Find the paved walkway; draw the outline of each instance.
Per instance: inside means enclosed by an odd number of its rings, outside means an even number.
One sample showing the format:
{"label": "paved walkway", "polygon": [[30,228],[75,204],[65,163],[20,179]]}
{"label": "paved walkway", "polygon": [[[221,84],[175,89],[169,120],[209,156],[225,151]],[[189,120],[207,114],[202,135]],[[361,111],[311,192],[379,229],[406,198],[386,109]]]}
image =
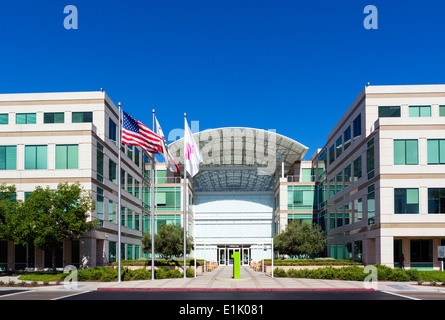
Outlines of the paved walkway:
{"label": "paved walkway", "polygon": [[[364,282],[360,281],[328,280],[272,277],[268,274],[254,271],[250,268],[246,266],[241,267],[240,279],[232,279],[233,266],[221,266],[211,272],[207,272],[199,275],[195,278],[186,278],[132,281],[112,282],[78,282],[75,290],[87,291],[96,290],[205,290],[312,290],[368,290]],[[373,289],[383,291],[391,291],[395,292],[400,291],[423,290],[443,290],[445,293],[445,288],[422,286],[418,286],[416,282],[399,282],[379,281]],[[66,287],[62,284],[56,286],[20,287],[35,290],[73,290],[73,287]],[[22,282],[16,277],[0,277],[0,280],[6,283],[11,280],[17,283]],[[0,287],[0,290],[4,290],[11,289],[11,287]]]}

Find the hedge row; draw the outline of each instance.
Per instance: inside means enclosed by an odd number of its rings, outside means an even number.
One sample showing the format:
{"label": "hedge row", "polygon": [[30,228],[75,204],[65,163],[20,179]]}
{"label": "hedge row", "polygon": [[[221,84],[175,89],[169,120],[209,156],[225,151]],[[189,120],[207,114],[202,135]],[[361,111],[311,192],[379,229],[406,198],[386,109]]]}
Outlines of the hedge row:
{"label": "hedge row", "polygon": [[[327,266],[350,265],[358,265],[358,263],[348,259],[274,259],[274,266],[313,266],[311,265],[318,266],[323,265]],[[271,265],[271,259],[264,259],[265,265]]]}
{"label": "hedge row", "polygon": [[[343,280],[364,281],[366,277],[370,275],[370,271],[365,273],[364,267],[354,266],[339,268],[334,268],[329,266],[329,267],[314,269],[311,270],[307,269],[295,270],[297,269],[290,269],[287,271],[278,268],[274,270],[274,276],[279,277],[305,278],[316,279],[326,279],[335,280],[333,279]],[[421,280],[421,274],[418,270],[412,269],[409,270],[405,269],[394,269],[376,264],[377,272],[377,280],[402,281],[417,281]]]}
{"label": "hedge row", "polygon": [[[151,266],[151,259],[140,259],[138,260],[125,260],[121,261],[121,265],[124,266]],[[183,260],[165,259],[155,259],[155,266],[183,266]],[[186,265],[189,266],[194,266],[194,260],[192,259],[186,259]],[[204,260],[200,260],[196,259],[196,265],[199,266],[204,264]],[[114,262],[109,265],[113,266],[117,266],[118,262]]]}
{"label": "hedge row", "polygon": [[[118,275],[118,271],[116,268],[108,267],[97,267],[86,269],[78,270],[77,279],[79,281],[100,281],[102,282],[117,281]],[[121,278],[123,281],[138,280],[151,280],[151,270],[144,269],[132,270],[124,267],[121,271]],[[155,279],[179,278],[183,278],[183,273],[177,269],[169,270],[167,266],[167,268],[163,268],[155,270]],[[187,277],[194,277],[194,269],[187,269]],[[62,279],[66,277],[69,274],[63,274]]]}

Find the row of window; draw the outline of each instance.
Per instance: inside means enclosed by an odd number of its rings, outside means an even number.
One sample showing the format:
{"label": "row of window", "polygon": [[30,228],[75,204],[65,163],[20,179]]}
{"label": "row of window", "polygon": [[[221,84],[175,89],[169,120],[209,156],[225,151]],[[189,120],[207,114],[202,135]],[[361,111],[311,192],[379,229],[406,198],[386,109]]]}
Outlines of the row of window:
{"label": "row of window", "polygon": [[[431,109],[431,105],[418,105],[416,106],[408,106],[408,113],[409,117],[432,117]],[[378,114],[379,118],[386,117],[401,117],[401,106],[378,106]],[[439,105],[439,116],[445,116],[445,105]]]}
{"label": "row of window", "polygon": [[[356,222],[362,221],[363,217],[363,213],[362,198],[358,198],[345,205],[333,210],[329,211],[329,229],[333,229]],[[419,188],[394,188],[394,214],[419,214]],[[445,188],[428,188],[428,214],[445,214]],[[372,186],[368,187],[367,202],[367,224],[370,225],[375,224],[375,192],[373,184]],[[323,219],[327,219],[326,215],[322,215]]]}
{"label": "row of window", "polygon": [[[59,123],[65,123],[65,112],[44,112],[43,122],[44,124]],[[36,124],[36,120],[37,118],[36,113],[16,113],[15,124]],[[72,123],[91,123],[93,119],[93,112],[72,112]],[[0,113],[0,125],[5,125],[9,124],[9,113]]]}
{"label": "row of window", "polygon": [[[42,170],[47,169],[47,160],[48,154],[47,145],[25,145],[24,170]],[[55,169],[78,169],[79,161],[79,155],[78,145],[55,145]],[[17,166],[17,146],[0,146],[0,170],[16,170]]]}
{"label": "row of window", "polygon": [[[395,188],[394,191],[394,214],[419,214],[419,188]],[[428,214],[445,214],[445,188],[428,188]]]}
{"label": "row of window", "polygon": [[362,135],[362,125],[361,114],[359,114],[353,121],[351,125],[350,125],[344,130],[342,135],[337,138],[335,144],[332,144],[329,148],[329,164],[331,164],[347,149],[348,149],[352,142]]}
{"label": "row of window", "polygon": [[[394,141],[394,165],[415,165],[419,164],[418,155],[419,155],[418,148],[418,139],[398,139]],[[427,139],[427,163],[432,165],[437,164],[445,164],[445,139]]]}

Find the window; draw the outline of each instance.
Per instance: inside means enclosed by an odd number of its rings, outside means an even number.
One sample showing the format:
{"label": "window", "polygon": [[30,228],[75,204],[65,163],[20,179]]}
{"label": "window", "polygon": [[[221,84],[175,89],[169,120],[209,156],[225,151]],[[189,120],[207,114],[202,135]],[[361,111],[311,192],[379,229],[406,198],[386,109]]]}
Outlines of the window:
{"label": "window", "polygon": [[103,189],[97,187],[96,206],[96,211],[97,219],[103,222],[104,218],[104,204]]}
{"label": "window", "polygon": [[127,172],[127,191],[131,194],[133,194],[133,177],[129,174]]}
{"label": "window", "polygon": [[161,225],[175,225],[180,226],[181,224],[181,217],[178,213],[178,215],[156,215],[155,228],[155,233],[157,233]]}
{"label": "window", "polygon": [[133,227],[133,211],[131,209],[127,208],[127,227],[132,229]]}
{"label": "window", "polygon": [[399,106],[379,106],[378,109],[378,113],[379,117],[401,117],[401,107]]}
{"label": "window", "polygon": [[354,160],[353,164],[354,176],[354,182],[361,178],[362,174],[362,165],[361,156],[358,157],[358,158]]}
{"label": "window", "polygon": [[431,106],[409,106],[409,117],[431,117]]}
{"label": "window", "polygon": [[335,182],[335,178],[332,178],[329,182],[329,197],[331,197],[335,195],[335,187],[336,189]]}
{"label": "window", "polygon": [[440,105],[439,108],[439,116],[445,116],[445,105]]}
{"label": "window", "polygon": [[108,207],[108,218],[109,222],[116,223],[117,223],[117,204],[115,203],[111,200],[109,200]]}
{"label": "window", "polygon": [[78,145],[56,145],[56,161],[55,168],[58,169],[78,169],[78,157],[79,159],[78,152]]}
{"label": "window", "polygon": [[354,140],[360,136],[361,136],[361,114],[360,114],[354,119],[353,124],[353,140]]}
{"label": "window", "polygon": [[394,165],[418,165],[418,140],[414,139],[408,140],[394,140]]}
{"label": "window", "polygon": [[445,213],[445,188],[428,188],[428,213],[431,214],[441,214]]}
{"label": "window", "polygon": [[35,124],[36,122],[36,113],[17,113],[16,116],[16,124]]}
{"label": "window", "polygon": [[344,224],[347,225],[351,223],[350,217],[351,213],[351,208],[353,207],[349,204],[345,204],[344,209]]}
{"label": "window", "polygon": [[415,214],[419,213],[419,189],[415,188],[394,188],[394,214]]}
{"label": "window", "polygon": [[331,146],[329,149],[329,164],[332,164],[335,160],[335,147],[336,146],[332,145]]}
{"label": "window", "polygon": [[351,183],[351,164],[349,164],[344,170],[344,188],[346,189]]}
{"label": "window", "polygon": [[367,163],[366,161],[367,167],[367,178],[368,180],[373,178],[375,174],[374,170],[375,166],[374,157],[374,138],[373,138],[368,141],[367,144]]}
{"label": "window", "polygon": [[427,142],[427,163],[430,164],[445,164],[445,139],[428,139]]}
{"label": "window", "polygon": [[181,205],[180,196],[181,196],[179,187],[158,187],[155,194],[156,198],[157,211],[177,211],[181,210]]}
{"label": "window", "polygon": [[337,175],[336,178],[336,193],[337,193],[343,190],[343,179],[342,177],[343,175],[341,170]]}
{"label": "window", "polygon": [[56,113],[44,113],[44,122],[45,124],[54,123],[64,123],[64,114],[63,112],[60,112]]}
{"label": "window", "polygon": [[344,135],[344,150],[345,150],[350,146],[351,142],[351,128],[349,125],[348,127],[344,132],[343,137]]}
{"label": "window", "polygon": [[362,220],[363,216],[362,202],[362,198],[360,198],[354,200],[354,222],[357,222]]}
{"label": "window", "polygon": [[0,125],[3,125],[8,124],[9,118],[7,113],[3,113],[1,114],[0,115]]}
{"label": "window", "polygon": [[72,123],[91,123],[92,121],[92,112],[73,112],[72,115]]}
{"label": "window", "polygon": [[372,225],[375,224],[375,189],[374,185],[372,185],[368,187],[367,202],[367,217],[368,225]]}
{"label": "window", "polygon": [[104,159],[103,146],[99,143],[97,143],[96,156],[96,163],[97,179],[98,181],[103,183],[104,169]]}
{"label": "window", "polygon": [[0,170],[16,170],[17,154],[17,147],[15,146],[0,146]]}
{"label": "window", "polygon": [[109,119],[109,139],[115,143],[116,143],[117,139],[117,127],[113,120],[110,117]]}
{"label": "window", "polygon": [[293,222],[299,223],[301,225],[305,223],[311,225],[313,220],[312,214],[289,214],[287,215],[288,219],[288,224],[292,223]]}
{"label": "window", "polygon": [[338,158],[342,153],[342,141],[343,137],[341,136],[337,139],[336,144],[336,158]]}
{"label": "window", "polygon": [[108,176],[110,181],[116,184],[117,184],[117,167],[115,162],[110,159],[109,160],[109,169]]}
{"label": "window", "polygon": [[[411,262],[433,262],[433,240],[431,239],[410,239],[410,258]],[[413,263],[411,263],[411,267],[416,267],[418,266],[413,266]]]}
{"label": "window", "polygon": [[337,209],[336,219],[337,221],[337,227],[339,227],[343,225],[343,207],[341,207]]}
{"label": "window", "polygon": [[25,170],[32,170],[47,169],[47,146],[45,145],[40,145],[38,146],[25,146]]}
{"label": "window", "polygon": [[156,183],[163,184],[161,183],[166,183],[167,177],[167,171],[165,170],[156,170]]}
{"label": "window", "polygon": [[336,228],[336,215],[335,210],[329,214],[329,229],[331,229],[331,230]]}
{"label": "window", "polygon": [[140,182],[135,179],[134,182],[134,196],[139,199],[140,199]]}
{"label": "window", "polygon": [[140,165],[140,152],[138,148],[136,146],[135,151],[134,163],[139,167]]}

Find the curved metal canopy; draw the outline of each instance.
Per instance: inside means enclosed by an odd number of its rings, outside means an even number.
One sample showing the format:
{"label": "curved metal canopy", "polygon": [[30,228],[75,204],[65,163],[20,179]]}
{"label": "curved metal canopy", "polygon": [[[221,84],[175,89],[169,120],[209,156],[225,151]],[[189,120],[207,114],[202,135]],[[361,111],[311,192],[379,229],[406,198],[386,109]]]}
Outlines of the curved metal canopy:
{"label": "curved metal canopy", "polygon": [[[194,178],[195,190],[206,191],[238,191],[263,191],[270,190],[273,186],[271,179],[277,168],[281,168],[281,163],[283,159],[285,171],[289,170],[294,163],[302,160],[309,148],[294,140],[279,134],[272,130],[238,127],[228,127],[206,130],[193,134],[194,139],[198,143],[204,160],[200,165],[200,171]],[[183,137],[169,145],[169,149],[179,166],[183,168]]]}

